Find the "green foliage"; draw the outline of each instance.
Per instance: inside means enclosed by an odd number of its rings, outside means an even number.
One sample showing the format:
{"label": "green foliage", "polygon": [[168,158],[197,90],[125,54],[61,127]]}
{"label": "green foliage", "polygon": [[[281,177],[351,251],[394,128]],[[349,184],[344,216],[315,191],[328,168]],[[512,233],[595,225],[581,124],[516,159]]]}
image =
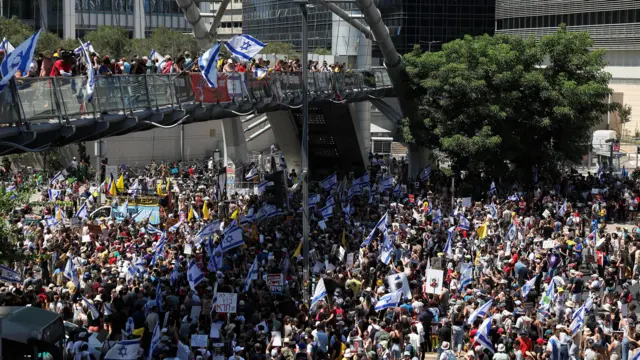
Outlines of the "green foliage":
{"label": "green foliage", "polygon": [[[39,37],[36,47],[36,54],[37,54],[45,50],[49,50],[53,51],[59,47],[61,43],[61,39],[57,35],[50,32],[42,32]],[[76,40],[76,47],[80,45]]]}
{"label": "green foliage", "polygon": [[405,120],[401,129],[406,141],[439,150],[451,160],[453,172],[468,171],[467,179],[480,181],[480,174],[484,175],[483,182],[487,184],[493,179],[530,183],[534,166],[538,168],[541,174],[552,175],[563,162],[577,162],[587,153],[591,135],[590,130],[612,106],[603,101],[612,92],[608,85],[610,75],[603,70],[605,63],[602,51],[590,51],[593,42],[587,33],[568,32],[563,25],[554,33],[539,40],[499,34],[495,36],[467,37],[444,45],[441,52],[422,53],[418,47],[404,57],[411,80],[412,93],[419,105],[420,119]]}
{"label": "green foliage", "polygon": [[[198,52],[197,40],[192,35],[183,33],[163,27],[159,27],[154,30],[149,40],[152,48],[162,55],[172,55],[174,58],[186,51],[190,52],[192,56],[196,56]],[[147,53],[151,51],[148,49]]]}
{"label": "green foliage", "polygon": [[288,43],[276,42],[272,42],[267,44],[261,52],[263,54],[272,54],[292,56],[297,55],[293,44]]}
{"label": "green foliage", "polygon": [[[80,44],[79,40],[75,39],[66,39],[64,40],[60,40],[60,42],[59,47],[63,48],[65,50],[73,50],[80,46]],[[56,50],[52,48],[51,48],[50,50]]]}
{"label": "green foliage", "polygon": [[107,55],[111,57],[118,58],[128,55],[131,41],[130,41],[128,32],[125,28],[121,28],[108,26],[100,26],[97,30],[91,31],[86,34],[84,41],[91,41],[92,45],[97,52],[102,55]]}
{"label": "green foliage", "polygon": [[619,105],[618,110],[619,121],[622,125],[623,124],[630,122],[631,118],[632,108],[627,104],[621,104],[623,105]]}
{"label": "green foliage", "polygon": [[135,55],[140,56],[138,57],[147,56],[150,54],[153,47],[149,39],[145,38],[146,39],[131,39],[128,56],[131,58]]}
{"label": "green foliage", "polygon": [[5,37],[15,46],[27,39],[30,36],[34,34],[34,30],[16,17],[14,15],[11,19],[3,18],[5,17],[0,18],[0,34]]}
{"label": "green foliage", "polygon": [[20,261],[22,258],[22,254],[16,246],[16,242],[22,238],[21,233],[15,224],[11,220],[11,214],[15,209],[24,207],[28,202],[32,188],[26,185],[21,187],[17,191],[7,192],[4,187],[0,189],[0,263],[5,264],[14,261]]}
{"label": "green foliage", "polygon": [[322,55],[331,55],[331,51],[327,49],[323,48],[318,48],[312,51],[313,54]]}

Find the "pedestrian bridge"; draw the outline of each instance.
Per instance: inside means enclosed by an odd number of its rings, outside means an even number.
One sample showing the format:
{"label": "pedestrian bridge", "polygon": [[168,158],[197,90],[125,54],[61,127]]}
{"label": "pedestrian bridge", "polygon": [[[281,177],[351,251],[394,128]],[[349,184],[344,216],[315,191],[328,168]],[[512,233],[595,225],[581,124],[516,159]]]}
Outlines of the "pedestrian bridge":
{"label": "pedestrian bridge", "polygon": [[[286,110],[295,111],[302,106],[302,73],[273,73],[263,78],[259,78],[250,73],[218,73],[218,88],[210,88],[199,73],[178,74],[126,75],[103,77],[96,77],[94,94],[91,103],[85,100],[87,77],[21,78],[11,82],[0,96],[0,155],[27,152],[36,152],[69,144],[148,130],[157,127],[171,127],[198,122]],[[308,97],[310,107],[319,108],[366,101],[379,101],[384,97],[394,97],[394,91],[385,69],[379,68],[367,70],[354,70],[342,73],[310,73],[308,79]]]}

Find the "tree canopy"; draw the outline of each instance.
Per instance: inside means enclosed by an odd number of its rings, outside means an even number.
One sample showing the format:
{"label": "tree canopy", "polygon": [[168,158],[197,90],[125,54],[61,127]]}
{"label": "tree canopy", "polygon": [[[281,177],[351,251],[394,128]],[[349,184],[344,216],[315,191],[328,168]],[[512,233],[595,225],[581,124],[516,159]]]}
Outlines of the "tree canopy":
{"label": "tree canopy", "polygon": [[565,26],[561,26],[556,32],[539,40],[501,34],[493,36],[468,37],[445,44],[440,52],[421,52],[418,46],[404,57],[411,80],[412,93],[419,105],[419,119],[404,120],[402,134],[406,141],[414,145],[420,144],[444,154],[451,162],[454,174],[464,171],[478,179],[480,174],[485,175],[481,182],[489,184],[493,178],[526,184],[531,183],[534,167],[542,174],[553,175],[563,162],[578,162],[589,150],[592,127],[598,123],[610,108],[616,108],[617,104],[608,105],[605,100],[612,91],[608,86],[610,75],[603,70],[605,63],[603,50],[591,50],[593,42],[588,33],[568,32]]}

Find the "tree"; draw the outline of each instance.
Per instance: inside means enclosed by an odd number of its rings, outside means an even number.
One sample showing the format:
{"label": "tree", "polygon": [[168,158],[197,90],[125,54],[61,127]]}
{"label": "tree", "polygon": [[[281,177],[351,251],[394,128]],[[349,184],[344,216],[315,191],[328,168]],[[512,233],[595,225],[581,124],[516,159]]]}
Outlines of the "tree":
{"label": "tree", "polygon": [[[162,55],[170,55],[175,58],[186,51],[189,51],[194,56],[197,54],[199,49],[197,44],[197,40],[190,34],[185,34],[181,32],[163,27],[161,27],[154,30],[150,38],[150,46]],[[148,52],[152,51],[148,48]]]}
{"label": "tree", "polygon": [[327,49],[323,48],[318,48],[312,51],[313,54],[322,55],[331,55],[331,51]]}
{"label": "tree", "polygon": [[25,24],[23,21],[14,16],[12,18],[8,19],[4,17],[0,18],[0,34],[5,37],[15,46],[27,39],[27,38],[35,33],[34,29]]}
{"label": "tree", "polygon": [[120,28],[109,26],[101,26],[96,30],[88,32],[85,37],[85,42],[90,41],[97,52],[104,56],[104,55],[116,58],[119,58],[128,54],[129,50],[130,42],[128,31],[124,28]]}
{"label": "tree", "polygon": [[[36,46],[36,55],[41,52],[47,50],[54,52],[61,44],[61,40],[56,34],[49,32],[42,32],[39,37],[38,42]],[[71,49],[71,50],[75,49],[80,44],[76,41],[77,46]]]}
{"label": "tree", "polygon": [[[63,39],[65,40],[60,40],[60,42],[59,47],[60,47],[66,50],[73,50],[79,47],[81,45],[80,44],[79,40],[75,39]],[[55,49],[50,49],[53,50]]]}
{"label": "tree", "polygon": [[8,191],[4,188],[0,188],[0,214],[3,218],[8,217],[8,221],[0,221],[0,264],[6,264],[15,261],[19,261],[23,258],[23,254],[17,246],[17,242],[22,237],[22,233],[11,219],[11,215],[16,208],[21,208],[28,203],[31,190],[30,186],[24,186],[14,191]]}
{"label": "tree", "polygon": [[499,34],[495,36],[467,37],[444,45],[441,52],[421,53],[419,47],[405,57],[414,96],[419,105],[419,119],[404,120],[402,131],[405,140],[413,145],[424,144],[443,153],[451,160],[453,173],[468,172],[467,179],[480,180],[488,186],[492,179],[531,183],[534,166],[543,175],[554,175],[562,162],[577,162],[588,152],[592,126],[598,123],[606,112],[615,106],[603,101],[612,91],[608,86],[610,75],[603,70],[605,63],[603,51],[590,51],[593,42],[587,33],[568,32],[564,25],[554,33],[539,40]]}
{"label": "tree", "polygon": [[261,53],[266,54],[273,54],[291,56],[297,55],[293,44],[288,43],[276,42],[272,42],[267,44]]}
{"label": "tree", "polygon": [[145,56],[149,56],[153,47],[152,48],[151,41],[146,38],[144,39],[131,39],[129,50],[129,57],[136,55],[140,57]]}

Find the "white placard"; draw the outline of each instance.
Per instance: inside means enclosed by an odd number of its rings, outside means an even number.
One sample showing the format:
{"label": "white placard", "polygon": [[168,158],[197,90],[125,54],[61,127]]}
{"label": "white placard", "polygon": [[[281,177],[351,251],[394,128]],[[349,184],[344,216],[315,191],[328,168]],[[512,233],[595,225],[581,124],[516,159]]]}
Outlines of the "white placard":
{"label": "white placard", "polygon": [[466,208],[471,207],[472,203],[471,197],[464,197],[466,198],[461,198],[462,206]]}
{"label": "white placard", "polygon": [[208,337],[205,335],[192,335],[191,338],[191,347],[194,348],[207,347],[208,341]]}
{"label": "white placard", "polygon": [[182,252],[186,255],[191,255],[192,253],[192,244],[185,244],[184,251]]}
{"label": "white placard", "polygon": [[209,337],[214,339],[216,338],[220,338],[220,330],[224,324],[224,322],[215,322],[211,324],[211,328],[210,332]]}
{"label": "white placard", "polygon": [[261,244],[264,243],[264,236],[265,235],[261,234],[259,236],[259,241]]}
{"label": "white placard", "polygon": [[274,347],[278,347],[282,346],[282,337],[281,332],[277,331],[272,331],[271,334],[272,339],[271,346]]}
{"label": "white placard", "polygon": [[195,321],[196,321],[200,315],[202,308],[201,306],[192,306],[190,316],[194,322]]}
{"label": "white placard", "polygon": [[82,242],[84,243],[91,242],[91,239],[90,235],[83,235],[82,238]]}
{"label": "white placard", "polygon": [[323,230],[327,229],[326,228],[326,222],[325,224],[324,220],[320,220],[318,223],[319,227]]}
{"label": "white placard", "polygon": [[322,271],[323,265],[322,263],[318,262],[316,262],[312,270],[313,273],[320,273]]}
{"label": "white placard", "polygon": [[389,285],[390,292],[394,292],[400,289],[402,289],[405,299],[411,299],[412,297],[406,273],[397,273],[399,274],[394,274],[387,277],[387,282]]}
{"label": "white placard", "polygon": [[545,209],[545,210],[542,215],[546,218],[549,218],[550,214],[551,215],[548,209]]}
{"label": "white placard", "polygon": [[425,292],[431,294],[440,295],[442,291],[443,283],[443,271],[435,269],[428,269],[426,275],[425,288]]}
{"label": "white placard", "polygon": [[353,267],[354,263],[354,254],[352,253],[348,253],[346,257],[346,267],[347,269],[351,269]]}
{"label": "white placard", "polygon": [[216,296],[217,296],[215,305],[215,311],[219,313],[236,313],[237,309],[237,293],[226,293],[218,292]]}
{"label": "white placard", "polygon": [[343,261],[346,253],[346,250],[341,246],[339,247],[338,256],[341,261]]}
{"label": "white placard", "polygon": [[544,240],[542,246],[543,244],[543,249],[551,249],[555,247],[555,243],[554,240]]}

